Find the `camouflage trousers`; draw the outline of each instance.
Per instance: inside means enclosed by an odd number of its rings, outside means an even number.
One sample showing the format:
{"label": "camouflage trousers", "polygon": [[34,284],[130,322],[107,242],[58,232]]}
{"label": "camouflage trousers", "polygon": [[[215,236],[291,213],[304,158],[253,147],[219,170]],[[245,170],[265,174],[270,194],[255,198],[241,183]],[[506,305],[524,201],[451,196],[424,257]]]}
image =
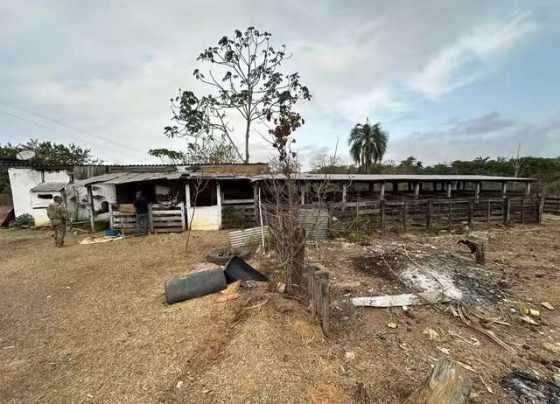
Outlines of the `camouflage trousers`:
{"label": "camouflage trousers", "polygon": [[66,226],[64,223],[62,224],[53,225],[52,227],[55,244],[56,247],[63,247],[64,243],[64,239],[66,231]]}

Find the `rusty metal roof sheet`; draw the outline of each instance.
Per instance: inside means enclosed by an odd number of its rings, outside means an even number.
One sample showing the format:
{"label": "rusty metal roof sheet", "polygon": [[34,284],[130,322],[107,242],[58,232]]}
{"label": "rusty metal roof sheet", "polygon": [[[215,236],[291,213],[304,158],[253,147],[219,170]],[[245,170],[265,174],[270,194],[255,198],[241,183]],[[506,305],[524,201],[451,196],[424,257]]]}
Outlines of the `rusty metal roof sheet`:
{"label": "rusty metal roof sheet", "polygon": [[[366,181],[382,182],[401,181],[419,182],[430,181],[492,181],[499,182],[510,181],[529,182],[535,180],[531,178],[508,177],[484,175],[404,175],[382,174],[323,174],[301,173],[296,173],[291,177],[298,181]],[[265,174],[252,176],[253,181],[276,179],[283,179],[286,177],[282,174]]]}

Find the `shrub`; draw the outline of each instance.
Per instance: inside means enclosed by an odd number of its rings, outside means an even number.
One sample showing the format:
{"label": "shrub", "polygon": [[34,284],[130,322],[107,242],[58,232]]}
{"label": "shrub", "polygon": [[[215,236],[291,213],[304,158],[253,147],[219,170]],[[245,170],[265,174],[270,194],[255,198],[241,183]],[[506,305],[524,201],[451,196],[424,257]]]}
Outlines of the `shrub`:
{"label": "shrub", "polygon": [[17,217],[9,223],[9,227],[11,228],[24,229],[34,228],[35,226],[35,222],[33,217],[29,214],[24,214]]}

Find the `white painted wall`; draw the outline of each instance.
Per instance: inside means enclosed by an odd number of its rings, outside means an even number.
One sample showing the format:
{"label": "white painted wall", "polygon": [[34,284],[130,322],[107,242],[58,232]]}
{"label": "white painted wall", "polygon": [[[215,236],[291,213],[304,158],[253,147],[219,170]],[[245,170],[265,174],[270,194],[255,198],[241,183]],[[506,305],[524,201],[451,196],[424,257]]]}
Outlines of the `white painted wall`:
{"label": "white painted wall", "polygon": [[[70,177],[65,170],[37,170],[30,168],[10,167],[8,171],[15,215],[18,216],[25,214],[29,214],[34,217],[36,226],[46,226],[50,224],[46,212],[46,208],[53,200],[37,198],[39,193],[31,192],[31,189],[42,182],[56,182],[67,183]],[[60,195],[58,192],[40,192],[45,194]]]}
{"label": "white painted wall", "polygon": [[30,191],[33,187],[42,182],[42,172],[33,169],[23,168],[9,168],[8,172],[10,183],[13,203],[15,215],[18,216],[25,214],[33,214]]}
{"label": "white painted wall", "polygon": [[[213,206],[204,206],[198,207],[194,210],[193,208],[188,209],[188,216],[189,224],[192,219],[192,230],[219,230],[221,223],[221,208],[217,205]],[[194,212],[194,218],[193,215],[193,210]]]}
{"label": "white painted wall", "polygon": [[[86,187],[69,184],[66,188],[67,204],[70,216],[73,218],[79,201],[80,206],[78,213],[78,220],[89,220],[89,202]],[[95,211],[100,210],[103,202],[106,201],[110,204],[112,203],[116,203],[116,190],[115,185],[109,184],[93,184],[94,207]],[[96,220],[104,220],[109,221],[109,213],[104,213],[96,216]]]}
{"label": "white painted wall", "polygon": [[[42,182],[52,182],[69,183],[70,177],[66,170],[37,170],[30,168],[13,167],[8,169],[14,207],[15,215],[29,214],[35,217],[35,226],[47,226],[50,224],[46,212],[46,208],[53,200],[42,199],[38,198],[38,193],[31,192],[31,189]],[[79,193],[78,198],[82,203],[88,205],[84,208],[80,206],[78,220],[89,220],[89,203],[82,200],[87,200],[87,190],[84,186],[77,187],[71,184],[65,187],[66,197],[66,202],[70,217],[73,218],[77,203],[72,197],[76,188]],[[97,210],[101,209],[102,202],[116,203],[116,191],[114,185],[106,184],[94,185],[93,192],[93,196],[99,196],[99,198],[94,198],[94,208]],[[108,212],[95,217],[100,220],[109,220]],[[53,192],[40,192],[56,195],[61,195],[61,193]]]}
{"label": "white painted wall", "polygon": [[35,222],[35,226],[39,227],[48,226],[50,225],[50,221],[47,214],[47,208],[49,204],[53,203],[53,199],[47,199],[39,198],[39,194],[51,194],[53,197],[57,195],[62,196],[62,192],[30,192],[31,204],[33,209],[32,212]]}

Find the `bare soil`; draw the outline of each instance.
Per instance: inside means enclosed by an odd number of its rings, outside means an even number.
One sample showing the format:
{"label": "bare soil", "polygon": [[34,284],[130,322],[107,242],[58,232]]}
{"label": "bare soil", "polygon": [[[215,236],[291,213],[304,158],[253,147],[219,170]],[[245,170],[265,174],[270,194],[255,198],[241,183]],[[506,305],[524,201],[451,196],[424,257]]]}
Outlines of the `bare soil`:
{"label": "bare soil", "polygon": [[[269,291],[266,285],[241,289],[239,299],[220,302],[212,295],[170,306],[164,304],[163,285],[168,278],[203,269],[207,250],[228,244],[226,232],[196,232],[192,235],[189,253],[185,254],[185,234],[163,235],[131,238],[102,244],[78,245],[83,236],[69,235],[66,248],[56,249],[48,231],[0,230],[0,402],[13,403],[88,403],[270,402],[355,403],[358,382],[366,386],[369,403],[401,403],[426,377],[433,363],[446,355],[473,368],[467,372],[474,382],[472,403],[511,403],[516,398],[502,381],[514,372],[524,372],[548,381],[560,368],[560,355],[547,350],[542,343],[560,342],[560,272],[560,220],[547,220],[543,226],[521,226],[511,229],[495,229],[486,234],[487,269],[474,266],[466,248],[456,244],[461,235],[410,235],[371,240],[371,247],[337,241],[309,248],[310,260],[324,264],[331,272],[333,332],[327,340],[302,303]],[[399,277],[411,262],[446,272],[468,297],[468,312],[487,320],[484,325],[515,350],[512,354],[454,317],[446,305],[385,309],[351,307],[350,297],[411,292],[412,285]],[[538,308],[541,315],[534,326],[519,320],[522,307]],[[275,269],[269,258],[251,261],[256,268],[269,272]],[[428,327],[442,336],[435,342],[424,333]],[[540,305],[545,300],[556,308],[551,312]],[[389,322],[397,323],[397,328],[388,328]]]}

